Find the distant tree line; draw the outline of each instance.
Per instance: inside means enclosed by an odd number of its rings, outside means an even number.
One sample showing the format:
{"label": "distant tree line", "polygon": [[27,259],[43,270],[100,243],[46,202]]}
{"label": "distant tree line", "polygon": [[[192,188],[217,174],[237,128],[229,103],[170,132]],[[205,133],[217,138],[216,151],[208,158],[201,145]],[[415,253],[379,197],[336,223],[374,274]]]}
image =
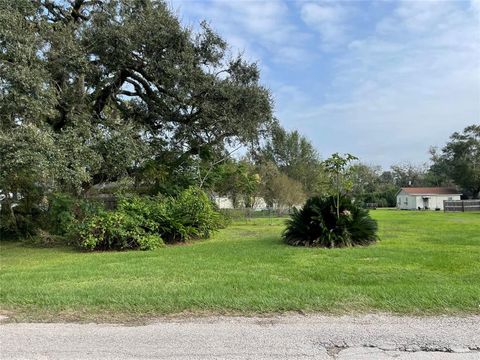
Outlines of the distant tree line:
{"label": "distant tree line", "polygon": [[[277,205],[287,207],[300,204],[308,197],[316,195],[327,195],[335,193],[336,185],[328,166],[332,158],[323,160],[308,139],[295,131],[289,132],[276,125],[266,143],[254,156],[246,156],[240,160],[229,159],[215,170],[208,188],[214,193],[230,197],[236,206],[241,199],[244,206],[252,206],[254,197],[263,197],[269,206]],[[385,170],[378,166],[356,161],[345,169],[342,193],[348,194],[361,204],[373,203],[381,207],[396,207],[396,195],[401,187],[457,187],[463,194],[465,198],[478,198],[480,189],[480,126],[473,125],[466,127],[462,133],[455,132],[445,146],[440,149],[430,149],[431,159],[430,164],[397,163]]]}

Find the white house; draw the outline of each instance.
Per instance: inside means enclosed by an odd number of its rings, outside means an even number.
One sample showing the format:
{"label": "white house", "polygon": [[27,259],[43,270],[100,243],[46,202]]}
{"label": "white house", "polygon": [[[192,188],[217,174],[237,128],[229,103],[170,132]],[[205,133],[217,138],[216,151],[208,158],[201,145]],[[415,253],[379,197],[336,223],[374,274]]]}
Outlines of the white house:
{"label": "white house", "polygon": [[460,200],[461,193],[459,193],[455,188],[433,187],[407,187],[401,189],[397,194],[397,208],[404,210],[443,210],[443,200]]}

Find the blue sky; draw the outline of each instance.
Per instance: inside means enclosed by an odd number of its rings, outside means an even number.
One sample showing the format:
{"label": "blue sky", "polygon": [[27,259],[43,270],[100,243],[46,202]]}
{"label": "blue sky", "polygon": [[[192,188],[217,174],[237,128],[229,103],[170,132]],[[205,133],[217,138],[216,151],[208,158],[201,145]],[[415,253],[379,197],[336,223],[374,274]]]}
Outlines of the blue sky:
{"label": "blue sky", "polygon": [[450,1],[368,1],[205,0],[169,0],[169,4],[178,14],[184,24],[195,27],[203,19],[209,21],[212,27],[228,41],[233,55],[241,51],[247,59],[258,62],[262,73],[262,83],[271,89],[275,102],[275,114],[286,129],[297,129],[309,138],[324,158],[335,152],[351,152],[367,163],[381,165],[386,168],[395,163],[408,162],[419,164],[428,160],[428,150],[431,145],[442,146],[452,132],[461,130],[467,125],[480,122],[480,0]]}

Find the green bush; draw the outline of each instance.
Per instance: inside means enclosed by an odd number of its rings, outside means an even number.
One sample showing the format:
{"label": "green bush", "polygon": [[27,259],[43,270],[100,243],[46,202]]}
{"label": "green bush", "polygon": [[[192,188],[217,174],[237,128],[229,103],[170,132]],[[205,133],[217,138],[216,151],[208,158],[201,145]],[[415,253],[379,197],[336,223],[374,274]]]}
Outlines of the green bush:
{"label": "green bush", "polygon": [[173,239],[177,239],[181,241],[193,238],[208,238],[212,232],[219,229],[222,224],[222,217],[215,209],[213,204],[205,192],[198,188],[194,187],[190,187],[182,192],[176,199],[170,203],[170,208],[172,212],[172,218],[176,224],[180,224],[181,232],[171,234]]}
{"label": "green bush", "polygon": [[33,241],[39,246],[43,243],[49,246],[56,244],[66,244],[71,238],[72,232],[81,221],[86,217],[96,213],[103,208],[100,204],[86,199],[76,197],[63,193],[55,193],[33,199],[21,197],[12,204],[7,203],[3,204],[0,213],[0,231],[3,237],[10,237],[16,239],[26,239],[30,242]]}
{"label": "green bush", "polygon": [[369,216],[368,210],[363,209],[356,205],[347,197],[340,197],[340,217],[337,219],[336,210],[336,198],[332,196],[330,197],[313,197],[307,200],[303,208],[299,210],[295,209],[291,217],[287,222],[287,227],[283,234],[283,238],[288,244],[298,246],[312,246],[325,247],[329,248],[371,244],[377,240],[376,232],[378,223]]}
{"label": "green bush", "polygon": [[132,249],[149,250],[157,248],[163,244],[161,237],[157,234],[151,233],[151,229],[145,226],[144,219],[142,216],[134,216],[122,211],[112,211],[110,212],[102,212],[87,218],[81,224],[78,231],[80,247],[87,250],[123,250]]}
{"label": "green bush", "polygon": [[213,204],[205,193],[200,189],[192,187],[180,193],[178,197],[146,197],[134,196],[119,198],[117,210],[109,212],[102,212],[86,218],[78,228],[79,245],[86,250],[134,249],[152,249],[160,246],[163,242],[172,243],[209,237],[212,232],[220,228],[223,224],[223,217],[215,209]]}
{"label": "green bush", "polygon": [[45,216],[50,229],[54,233],[60,235],[65,235],[69,233],[76,222],[74,208],[76,205],[76,199],[71,196],[64,194],[55,194],[50,197],[49,202],[49,208]]}
{"label": "green bush", "polygon": [[104,210],[103,205],[98,202],[81,198],[70,196],[72,195],[61,193],[56,193],[48,196],[48,209],[44,212],[41,227],[53,234],[70,237],[78,224],[85,218],[89,216],[94,215]]}
{"label": "green bush", "polygon": [[10,208],[4,207],[2,215],[2,230],[6,235],[21,236],[38,246],[50,246],[74,243],[87,250],[153,249],[163,244],[163,238],[167,243],[172,243],[210,237],[212,232],[224,226],[226,220],[217,210],[206,194],[200,188],[192,187],[183,191],[176,197],[162,197],[132,196],[119,198],[116,210],[107,212],[99,203],[71,196],[67,194],[53,194],[36,201],[36,205],[27,207],[27,201],[20,202],[9,212]]}
{"label": "green bush", "polygon": [[179,242],[201,238],[208,238],[212,232],[222,227],[224,218],[216,211],[215,207],[206,194],[200,189],[195,187],[191,187],[181,192],[177,197],[134,197],[124,198],[119,201],[119,209],[132,215],[143,217],[145,222],[154,232],[159,234],[166,242],[171,243]]}
{"label": "green bush", "polygon": [[25,198],[15,199],[17,200],[2,201],[0,211],[0,235],[1,239],[7,238],[16,239],[33,236],[37,233],[42,213],[42,209],[38,205],[40,199]]}

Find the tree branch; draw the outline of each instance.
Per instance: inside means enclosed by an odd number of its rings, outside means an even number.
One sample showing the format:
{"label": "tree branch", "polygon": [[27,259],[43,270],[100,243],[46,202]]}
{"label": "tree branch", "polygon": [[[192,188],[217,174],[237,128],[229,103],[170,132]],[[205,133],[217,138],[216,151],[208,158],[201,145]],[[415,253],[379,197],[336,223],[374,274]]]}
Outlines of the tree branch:
{"label": "tree branch", "polygon": [[99,117],[101,117],[101,114],[104,108],[105,107],[110,96],[118,91],[121,87],[125,81],[128,75],[126,71],[120,69],[120,71],[112,83],[104,87],[99,93],[96,97],[95,102],[93,108],[94,113]]}
{"label": "tree branch", "polygon": [[[231,155],[232,154],[237,151],[243,146],[241,145],[239,145],[239,146],[230,152],[225,156],[217,161],[211,164],[205,176],[204,177],[200,179],[200,182],[199,187],[202,188],[204,183],[208,177],[208,176],[213,169],[214,166],[228,159]],[[199,173],[200,175],[200,170]]]}

